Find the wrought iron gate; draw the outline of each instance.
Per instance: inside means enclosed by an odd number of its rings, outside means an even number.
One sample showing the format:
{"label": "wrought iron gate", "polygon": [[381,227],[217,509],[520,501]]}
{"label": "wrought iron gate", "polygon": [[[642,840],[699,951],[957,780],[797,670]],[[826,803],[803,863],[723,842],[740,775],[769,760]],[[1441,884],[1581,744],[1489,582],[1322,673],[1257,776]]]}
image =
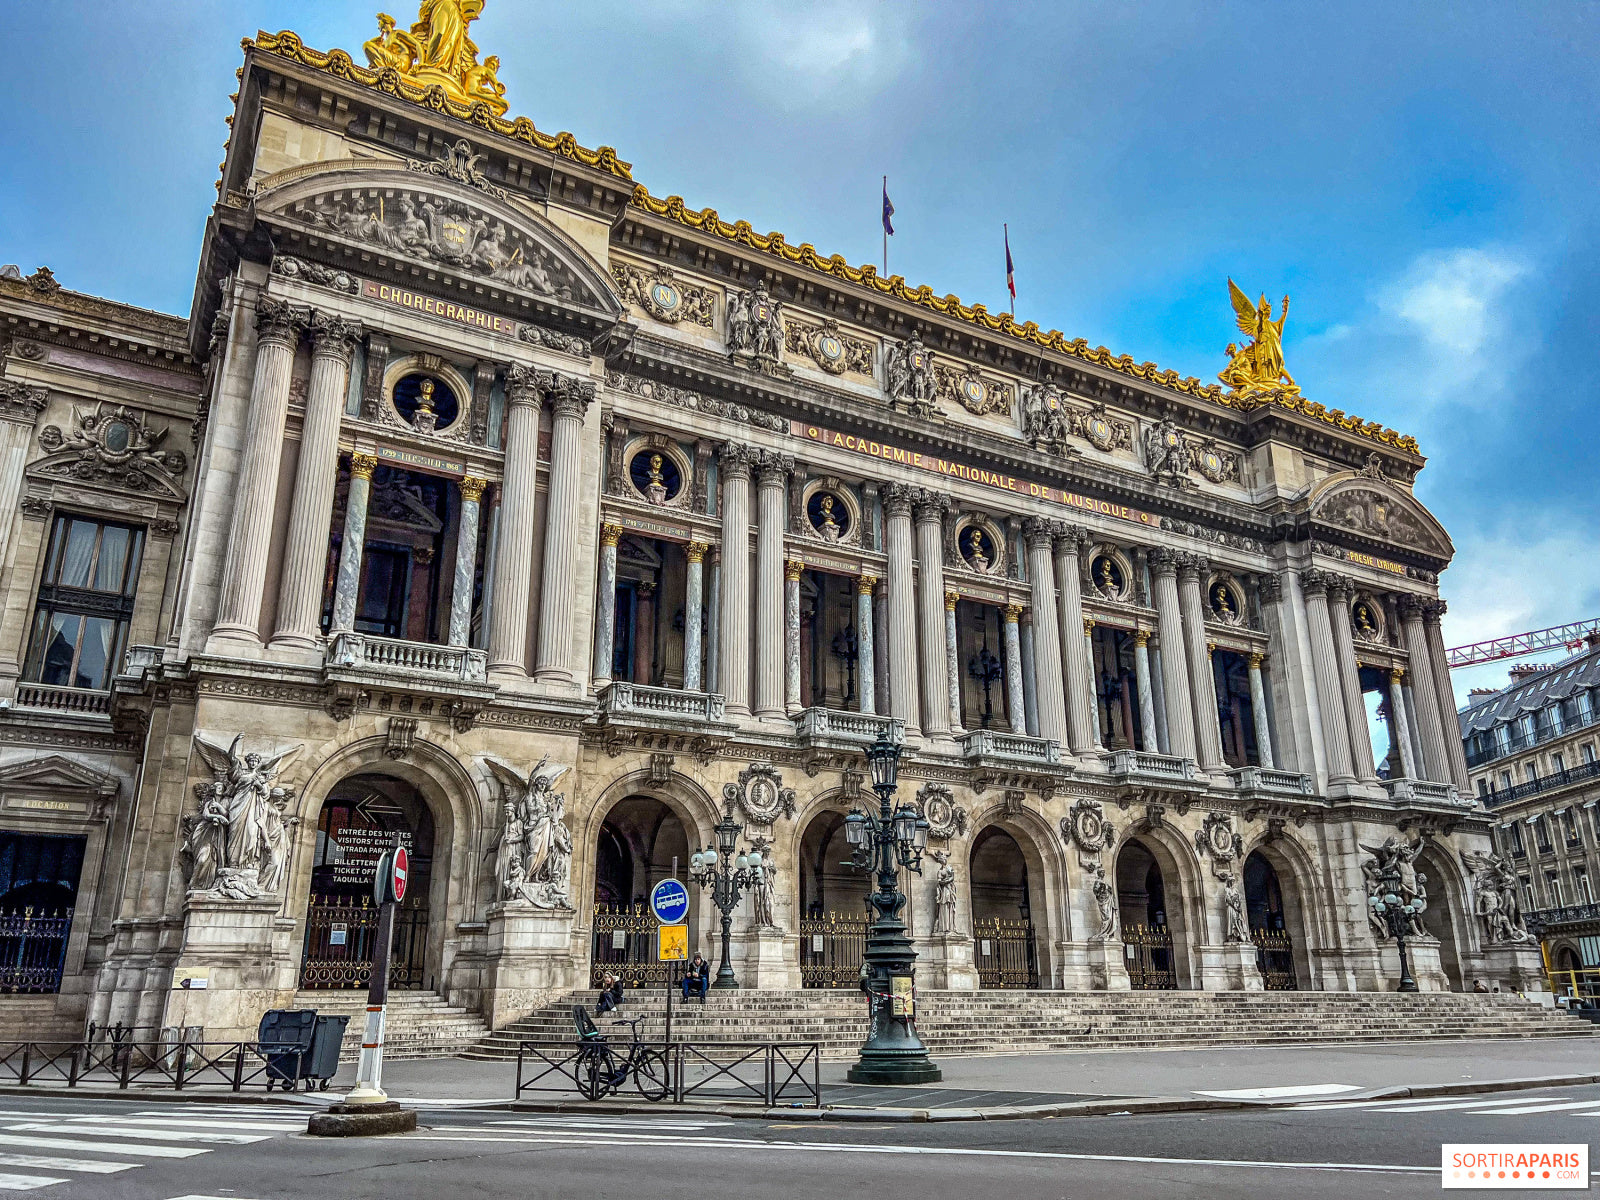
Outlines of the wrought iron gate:
{"label": "wrought iron gate", "polygon": [[1254,929],[1251,936],[1257,950],[1257,961],[1266,990],[1298,990],[1290,934],[1285,930]]}
{"label": "wrought iron gate", "polygon": [[669,964],[658,961],[657,946],[658,922],[643,903],[636,905],[612,905],[596,904],[593,922],[591,964],[591,985],[599,986],[603,974],[609,972],[617,976],[626,988],[667,986]]}
{"label": "wrought iron gate", "polygon": [[[368,986],[380,912],[366,895],[357,901],[347,896],[313,896],[308,910],[300,982],[301,989],[356,989]],[[421,906],[405,906],[396,911],[391,955],[390,988],[415,990],[425,988],[425,960],[428,929],[428,908]]]}
{"label": "wrought iron gate", "polygon": [[0,992],[55,993],[59,988],[73,914],[73,909],[46,911],[31,907],[0,913]]}
{"label": "wrought iron gate", "polygon": [[1170,929],[1165,926],[1136,925],[1124,926],[1125,960],[1132,988],[1139,990],[1175,990],[1177,986]]}
{"label": "wrought iron gate", "polygon": [[854,988],[859,985],[867,934],[872,918],[864,913],[830,913],[800,920],[800,964],[802,986],[810,988]]}
{"label": "wrought iron gate", "polygon": [[975,961],[980,987],[988,989],[1018,989],[1039,988],[1040,980],[1033,925],[1030,921],[989,918],[974,921],[973,933],[975,952]]}

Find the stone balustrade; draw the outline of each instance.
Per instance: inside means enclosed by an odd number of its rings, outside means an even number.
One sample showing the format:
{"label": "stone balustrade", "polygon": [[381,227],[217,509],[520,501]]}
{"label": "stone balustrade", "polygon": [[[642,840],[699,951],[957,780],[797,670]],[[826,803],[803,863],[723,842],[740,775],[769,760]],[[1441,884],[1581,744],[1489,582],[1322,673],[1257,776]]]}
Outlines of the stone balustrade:
{"label": "stone balustrade", "polygon": [[1313,794],[1313,781],[1309,775],[1257,766],[1246,766],[1229,772],[1236,789],[1242,792],[1261,792],[1299,796]]}
{"label": "stone balustrade", "polygon": [[109,692],[29,683],[18,683],[14,704],[17,708],[83,715],[103,716],[110,713],[110,696]]}
{"label": "stone balustrade", "polygon": [[488,657],[484,651],[460,647],[376,637],[346,630],[338,632],[328,643],[324,664],[331,669],[377,670],[446,677],[468,683],[485,683]]}
{"label": "stone balustrade", "polygon": [[1138,776],[1174,782],[1197,783],[1201,781],[1195,762],[1190,758],[1165,755],[1129,749],[1114,751],[1102,757],[1108,773],[1115,776]]}
{"label": "stone balustrade", "polygon": [[722,694],[654,687],[615,680],[604,689],[600,703],[601,713],[610,718],[629,715],[717,723],[725,721],[725,700]]}
{"label": "stone balustrade", "polygon": [[885,734],[892,743],[903,744],[905,739],[905,721],[895,717],[816,707],[804,710],[797,719],[797,734],[801,739],[809,741],[838,741],[870,744]]}
{"label": "stone balustrade", "polygon": [[961,739],[962,755],[968,759],[984,759],[1007,760],[1040,765],[1057,765],[1061,762],[1060,744],[1053,740],[993,730],[975,730]]}
{"label": "stone balustrade", "polygon": [[1381,781],[1392,802],[1411,802],[1471,806],[1474,800],[1471,796],[1463,797],[1457,790],[1454,785],[1400,777]]}

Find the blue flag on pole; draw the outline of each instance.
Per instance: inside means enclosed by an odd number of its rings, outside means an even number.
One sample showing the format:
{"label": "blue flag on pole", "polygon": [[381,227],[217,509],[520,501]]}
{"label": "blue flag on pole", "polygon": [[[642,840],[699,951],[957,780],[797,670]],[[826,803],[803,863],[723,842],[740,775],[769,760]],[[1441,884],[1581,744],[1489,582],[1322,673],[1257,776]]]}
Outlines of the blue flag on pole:
{"label": "blue flag on pole", "polygon": [[882,199],[882,222],[885,235],[891,235],[895,233],[891,219],[895,211],[893,204],[888,196],[885,177],[884,181]]}

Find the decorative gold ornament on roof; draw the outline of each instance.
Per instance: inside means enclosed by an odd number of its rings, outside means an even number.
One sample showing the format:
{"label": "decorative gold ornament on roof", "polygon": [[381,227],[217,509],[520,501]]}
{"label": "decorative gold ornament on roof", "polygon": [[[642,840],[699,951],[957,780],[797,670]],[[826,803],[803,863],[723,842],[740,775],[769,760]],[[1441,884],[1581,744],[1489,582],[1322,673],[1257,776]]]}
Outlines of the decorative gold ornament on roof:
{"label": "decorative gold ornament on roof", "polygon": [[505,89],[496,76],[501,62],[497,56],[489,56],[480,66],[477,46],[468,35],[468,26],[482,14],[485,0],[422,0],[417,20],[407,33],[398,29],[392,15],[378,13],[379,35],[362,45],[370,66],[380,71],[392,69],[404,80],[425,88],[437,84],[448,98],[464,104],[484,103],[496,118],[506,113]]}
{"label": "decorative gold ornament on roof", "polygon": [[1217,378],[1236,392],[1248,397],[1265,399],[1278,393],[1299,394],[1299,386],[1286,370],[1283,349],[1283,332],[1289,306],[1289,296],[1284,297],[1281,314],[1275,321],[1272,316],[1272,306],[1263,293],[1255,305],[1230,277],[1228,287],[1240,332],[1252,339],[1241,349],[1232,342],[1226,347],[1231,360]]}

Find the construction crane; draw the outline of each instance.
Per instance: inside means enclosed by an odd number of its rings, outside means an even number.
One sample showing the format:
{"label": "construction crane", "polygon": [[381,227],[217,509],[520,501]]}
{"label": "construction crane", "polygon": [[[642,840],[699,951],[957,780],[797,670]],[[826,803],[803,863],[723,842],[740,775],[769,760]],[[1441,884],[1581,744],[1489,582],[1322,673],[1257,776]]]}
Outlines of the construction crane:
{"label": "construction crane", "polygon": [[1587,646],[1600,645],[1600,617],[1587,620],[1488,640],[1446,650],[1447,666],[1452,669],[1469,666],[1556,649],[1577,650]]}

